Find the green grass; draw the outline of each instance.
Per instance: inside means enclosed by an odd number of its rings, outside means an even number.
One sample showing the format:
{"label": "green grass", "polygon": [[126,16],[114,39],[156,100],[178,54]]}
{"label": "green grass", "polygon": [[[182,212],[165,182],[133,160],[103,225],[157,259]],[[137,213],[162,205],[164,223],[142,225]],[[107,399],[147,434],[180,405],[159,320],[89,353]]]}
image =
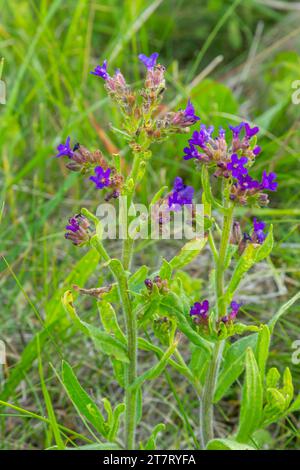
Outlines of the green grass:
{"label": "green grass", "polygon": [[[2,449],[38,449],[62,444],[63,426],[84,435],[77,442],[95,442],[76,415],[51,366],[59,368],[62,357],[74,366],[84,385],[99,399],[108,395],[118,400],[120,392],[111,378],[111,371],[104,358],[99,357],[88,342],[72,330],[60,307],[60,295],[69,284],[101,285],[101,269],[94,274],[89,256],[80,261],[82,254],[63,240],[65,219],[83,205],[93,210],[97,205],[92,188],[75,175],[67,173],[62,163],[52,158],[57,144],[68,135],[90,148],[100,147],[106,153],[118,148],[128,161],[129,153],[120,135],[112,131],[109,123],[118,128],[121,122],[115,108],[106,97],[102,84],[88,72],[107,56],[111,68],[120,67],[131,83],[137,83],[142,79],[137,53],[159,51],[162,63],[168,66],[168,88],[165,102],[177,108],[189,95],[193,98],[203,122],[218,125],[246,118],[260,125],[264,133],[260,143],[264,150],[257,165],[258,173],[265,167],[278,173],[279,189],[269,208],[262,210],[265,220],[275,226],[275,247],[260,279],[255,272],[243,293],[248,299],[246,314],[255,319],[268,318],[289,298],[299,291],[300,279],[299,250],[300,195],[299,106],[291,103],[291,83],[300,77],[299,11],[282,11],[257,1],[175,1],[115,0],[93,1],[1,1],[0,54],[5,60],[2,75],[7,87],[7,105],[1,106],[0,141],[2,164],[0,172],[1,218],[0,251],[4,258],[0,260],[1,339],[6,341],[8,365],[2,370],[3,400],[12,403],[16,409],[1,408],[0,439]],[[145,439],[155,424],[163,420],[167,426],[160,448],[192,447],[194,441],[187,423],[194,424],[196,399],[186,383],[171,374],[186,415],[179,410],[166,377],[157,381],[155,387],[145,386],[145,401],[141,439]],[[139,191],[140,202],[146,202],[161,185],[170,183],[179,172],[200,190],[199,175],[181,156],[186,137],[177,137],[153,148],[154,157],[144,187]],[[291,364],[292,342],[300,337],[299,303],[294,305],[277,326],[273,340],[269,366],[292,367],[296,388],[300,386],[299,366]],[[299,448],[299,419],[298,415],[270,429],[270,447],[282,449]],[[218,427],[222,433],[236,422],[238,406],[234,392],[218,415]],[[159,254],[152,245],[138,252],[138,262],[151,264],[154,269],[161,253],[167,254],[175,246],[162,243]],[[85,319],[98,320],[94,304],[84,299],[81,313]],[[191,275],[207,277],[207,257],[191,266]],[[242,222],[247,223],[249,210],[241,210]],[[142,362],[152,361],[152,356],[143,352]],[[118,253],[118,244],[113,249]]]}

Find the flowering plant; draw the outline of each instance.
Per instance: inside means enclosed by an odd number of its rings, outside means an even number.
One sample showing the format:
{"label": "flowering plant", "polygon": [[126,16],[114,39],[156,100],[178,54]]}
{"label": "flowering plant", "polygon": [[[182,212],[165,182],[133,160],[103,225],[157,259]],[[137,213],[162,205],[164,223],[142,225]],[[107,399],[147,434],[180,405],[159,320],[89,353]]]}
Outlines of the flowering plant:
{"label": "flowering plant", "polygon": [[[93,341],[96,348],[110,358],[116,380],[124,393],[124,401],[113,407],[108,398],[104,398],[105,418],[99,407],[82,388],[69,364],[63,362],[62,381],[73,403],[100,436],[106,447],[154,449],[158,432],[163,431],[163,423],[156,426],[146,442],[136,442],[136,430],[141,420],[144,382],[159,377],[169,366],[181,374],[192,386],[199,401],[200,413],[199,429],[191,432],[195,448],[228,448],[235,449],[257,447],[254,433],[289,413],[292,409],[293,387],[289,368],[284,372],[282,388],[278,387],[280,375],[277,369],[266,370],[270,337],[278,317],[271,319],[268,325],[243,323],[240,319],[246,307],[238,297],[237,291],[243,277],[255,264],[268,256],[273,246],[272,226],[266,234],[266,224],[254,217],[252,228],[244,231],[235,216],[237,206],[267,206],[269,193],[277,190],[276,174],[264,171],[259,181],[249,174],[262,149],[257,145],[258,127],[242,122],[237,126],[230,126],[226,131],[222,128],[214,136],[214,127],[202,124],[193,132],[184,151],[184,160],[191,161],[200,175],[204,213],[204,236],[189,240],[171,261],[164,260],[156,272],[149,275],[148,266],[141,266],[134,272],[132,265],[135,237],[130,236],[127,225],[122,242],[122,259],[112,258],[105,247],[102,224],[98,217],[85,208],[68,220],[65,237],[78,247],[84,246],[98,254],[107,272],[107,284],[89,289],[75,285],[75,292],[95,296],[99,309],[102,327],[82,321],[76,309],[72,291],[68,289],[62,300],[66,311],[78,329]],[[122,132],[132,152],[133,158],[129,174],[125,172],[119,155],[104,156],[100,150],[92,151],[77,143],[71,145],[71,137],[57,147],[57,158],[65,158],[67,169],[80,173],[106,201],[127,200],[121,207],[120,221],[131,219],[129,211],[135,199],[137,186],[142,182],[152,155],[150,148],[153,142],[162,141],[176,133],[189,133],[191,127],[200,120],[191,101],[183,109],[161,115],[159,106],[165,89],[165,68],[157,62],[158,54],[154,53],[149,57],[142,54],[138,57],[147,70],[143,89],[136,91],[130,88],[119,69],[111,76],[107,60],[90,72],[103,80],[108,94],[116,104],[122,116]],[[192,216],[192,226],[197,218],[193,200],[196,191],[178,176],[173,183],[173,189],[166,194],[166,188],[161,188],[151,201],[161,232],[172,217],[188,208]],[[213,295],[208,299],[185,289],[178,271],[197,257],[207,243],[214,263]],[[213,405],[223,398],[245,369],[245,373],[239,424],[227,437],[215,438]],[[156,358],[155,364],[141,375],[138,365],[138,349],[153,352]],[[191,360],[188,364],[178,350],[183,336],[190,340]],[[141,220],[135,228],[136,235],[148,221]],[[158,210],[162,204],[166,205],[164,211]],[[124,425],[122,429],[122,417],[124,413]],[[123,323],[120,312],[125,316]]]}

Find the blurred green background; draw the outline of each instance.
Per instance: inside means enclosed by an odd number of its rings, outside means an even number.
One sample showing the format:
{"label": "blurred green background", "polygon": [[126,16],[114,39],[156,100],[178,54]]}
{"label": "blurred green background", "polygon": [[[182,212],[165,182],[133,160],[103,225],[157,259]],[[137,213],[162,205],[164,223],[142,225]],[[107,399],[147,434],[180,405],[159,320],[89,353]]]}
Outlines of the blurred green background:
{"label": "blurred green background", "polygon": [[[249,277],[244,294],[248,300],[247,315],[253,319],[266,318],[300,288],[300,241],[299,232],[300,210],[299,122],[300,104],[292,104],[293,82],[300,79],[300,3],[288,1],[171,0],[35,1],[1,1],[0,54],[5,60],[2,78],[7,86],[7,104],[1,105],[0,134],[1,160],[0,181],[1,203],[0,263],[1,339],[5,339],[7,350],[7,365],[1,369],[2,399],[43,416],[45,412],[36,359],[38,354],[35,339],[39,334],[45,378],[59,422],[80,431],[82,426],[48,362],[58,367],[62,356],[74,365],[84,384],[97,399],[106,395],[118,397],[120,392],[111,378],[110,369],[85,340],[66,323],[59,299],[64,287],[76,282],[82,285],[101,285],[102,270],[90,276],[93,266],[88,258],[85,264],[76,264],[83,254],[63,239],[65,220],[83,205],[94,211],[97,206],[94,189],[76,174],[67,173],[63,163],[53,158],[56,146],[68,136],[90,148],[100,148],[105,152],[120,151],[128,163],[131,155],[120,135],[113,132],[111,126],[120,127],[120,120],[115,107],[107,98],[101,81],[88,72],[107,57],[110,69],[119,66],[129,83],[139,85],[145,73],[136,57],[140,53],[160,52],[160,62],[167,67],[168,87],[164,102],[167,109],[178,109],[190,96],[204,124],[225,125],[245,119],[261,126],[260,146],[264,147],[255,169],[259,175],[264,168],[278,173],[279,188],[268,209],[261,210],[265,221],[274,224],[276,242],[271,258]],[[141,437],[158,421],[166,422],[167,430],[160,444],[161,448],[187,448],[192,445],[181,415],[164,379],[154,387],[147,385]],[[170,183],[178,173],[200,190],[199,176],[190,163],[182,161],[182,150],[187,137],[177,135],[166,143],[154,146],[150,171],[145,184],[139,193],[140,202],[146,202],[161,185]],[[42,422],[12,415],[13,411],[2,408],[0,419],[0,445],[3,449],[42,448],[52,444],[51,430]],[[271,365],[292,367],[298,391],[300,382],[299,366],[291,364],[292,342],[300,337],[299,305],[295,305],[280,323],[272,344]],[[284,449],[300,447],[297,418],[275,425],[263,439],[267,447]],[[219,432],[226,434],[234,426],[238,413],[238,386],[218,413]],[[195,419],[196,400],[188,386],[181,379],[177,390],[192,424]],[[148,250],[140,251],[138,261],[156,266],[164,252],[149,244]],[[195,278],[208,268],[206,256],[189,272]],[[94,302],[84,301],[85,318],[96,316]],[[250,213],[241,210],[241,221],[246,221]],[[111,248],[118,254],[119,246],[115,243]],[[190,288],[199,288],[196,281]]]}

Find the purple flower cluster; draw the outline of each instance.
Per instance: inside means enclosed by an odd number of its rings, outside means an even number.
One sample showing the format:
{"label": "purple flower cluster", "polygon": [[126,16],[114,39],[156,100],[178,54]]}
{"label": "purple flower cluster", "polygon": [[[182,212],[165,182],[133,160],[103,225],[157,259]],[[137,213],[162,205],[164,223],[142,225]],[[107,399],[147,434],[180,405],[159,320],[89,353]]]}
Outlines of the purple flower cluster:
{"label": "purple flower cluster", "polygon": [[108,168],[105,170],[100,166],[98,166],[94,168],[95,176],[91,176],[89,179],[93,182],[95,183],[96,189],[102,189],[111,185],[110,174],[111,176],[111,170],[112,169]]}
{"label": "purple flower cluster", "polygon": [[65,227],[67,231],[65,234],[65,238],[71,240],[74,245],[80,245],[88,241],[90,237],[90,225],[87,219],[81,214],[78,214],[68,220],[69,223]]}
{"label": "purple flower cluster", "polygon": [[236,317],[242,304],[237,303],[236,301],[232,301],[230,305],[231,310],[228,314],[221,318],[221,320],[223,323],[227,323],[233,321]]}
{"label": "purple flower cluster", "polygon": [[107,71],[107,60],[104,60],[104,61],[101,67],[101,65],[97,65],[94,70],[90,72],[92,74],[100,77],[104,79],[104,80],[108,80],[109,76],[108,72]]}
{"label": "purple flower cluster", "polygon": [[159,54],[157,52],[150,54],[150,57],[148,57],[144,54],[140,54],[138,57],[139,59],[144,65],[148,70],[150,70],[154,68],[156,64]]}
{"label": "purple flower cluster", "polygon": [[196,322],[197,323],[202,322],[206,322],[208,318],[209,312],[209,302],[208,300],[204,300],[201,304],[201,302],[195,302],[193,306],[191,307],[190,312],[190,316],[193,317]]}
{"label": "purple flower cluster", "polygon": [[192,186],[188,186],[184,184],[182,178],[176,177],[174,181],[172,193],[168,196],[168,202],[169,210],[177,212],[185,205],[191,205],[194,194],[194,189]]}
{"label": "purple flower cluster", "polygon": [[189,146],[184,148],[184,160],[194,159],[207,164],[215,168],[214,176],[228,178],[233,178],[233,183],[231,189],[231,200],[238,201],[241,205],[246,204],[249,197],[255,196],[255,200],[259,200],[260,204],[264,205],[268,203],[268,196],[262,191],[276,191],[278,185],[276,181],[276,174],[272,172],[268,173],[264,170],[260,181],[253,179],[248,172],[248,168],[262,149],[250,141],[260,131],[257,126],[251,127],[247,122],[242,122],[236,126],[228,126],[232,133],[232,137],[231,142],[227,143],[225,137],[225,130],[221,127],[217,136],[213,137],[214,129],[212,125],[208,127],[201,123],[199,130],[193,132],[192,137],[188,140]]}
{"label": "purple flower cluster", "polygon": [[58,154],[56,155],[56,159],[57,158],[64,156],[68,156],[70,158],[72,158],[74,153],[70,145],[70,136],[68,136],[65,143],[62,143],[57,146]]}
{"label": "purple flower cluster", "polygon": [[253,243],[262,244],[266,238],[266,234],[264,232],[266,226],[265,222],[257,220],[255,217],[253,220],[253,229],[252,234],[250,237],[248,234],[244,234],[244,239],[247,240],[251,241]]}

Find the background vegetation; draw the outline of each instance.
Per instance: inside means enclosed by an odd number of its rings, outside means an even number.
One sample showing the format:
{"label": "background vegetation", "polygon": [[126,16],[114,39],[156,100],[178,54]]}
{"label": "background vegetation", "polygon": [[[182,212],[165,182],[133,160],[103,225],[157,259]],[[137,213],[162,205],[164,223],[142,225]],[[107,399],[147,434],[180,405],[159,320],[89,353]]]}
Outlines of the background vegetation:
{"label": "background vegetation", "polygon": [[[1,0],[0,55],[5,57],[3,77],[7,85],[7,105],[1,106],[0,141],[2,163],[0,174],[1,211],[0,310],[0,338],[6,341],[7,363],[1,370],[2,400],[12,403],[16,408],[1,407],[0,412],[0,445],[2,449],[40,449],[53,445],[52,425],[40,419],[49,414],[43,389],[47,388],[58,423],[89,437],[89,433],[69,401],[55,374],[63,357],[72,364],[86,389],[100,401],[103,395],[118,398],[118,386],[111,379],[110,367],[89,342],[71,328],[60,305],[60,294],[73,283],[87,286],[102,285],[102,273],[100,268],[93,273],[95,261],[81,258],[84,254],[65,241],[63,235],[66,218],[84,205],[91,209],[97,208],[99,194],[75,174],[68,173],[61,162],[52,158],[56,146],[68,135],[90,148],[100,148],[108,152],[120,150],[128,162],[129,155],[120,134],[114,133],[109,123],[118,128],[119,118],[114,107],[107,98],[99,80],[88,73],[106,57],[111,67],[119,67],[132,84],[142,80],[142,70],[137,58],[138,53],[160,52],[160,62],[167,66],[168,87],[167,96],[171,107],[177,108],[191,96],[203,123],[217,125],[247,119],[261,126],[263,151],[256,166],[258,173],[264,168],[278,173],[279,188],[269,208],[255,212],[274,224],[276,244],[271,257],[251,274],[244,283],[240,295],[246,305],[243,315],[256,321],[270,317],[283,302],[299,290],[300,276],[299,200],[300,196],[299,106],[291,102],[292,82],[300,79],[300,2],[265,0],[170,0],[32,1]],[[165,379],[147,387],[140,438],[157,422],[163,422],[168,426],[159,444],[159,448],[187,448],[193,445],[186,421],[196,426],[196,398],[183,379],[178,380],[176,392],[184,407],[179,409],[174,394]],[[199,176],[190,163],[181,159],[185,138],[176,136],[162,146],[155,146],[150,174],[139,195],[142,202],[147,202],[158,188],[179,174],[200,190]],[[270,363],[282,371],[286,365],[292,367],[296,389],[300,383],[299,365],[291,365],[292,342],[300,338],[299,305],[294,305],[280,322],[273,339]],[[266,448],[299,448],[299,415],[273,427],[261,438]],[[196,296],[209,290],[209,256],[207,251],[188,269],[187,289],[194,290]],[[218,410],[218,429],[221,434],[230,432],[238,416],[238,383],[234,392],[224,400],[224,406]],[[150,263],[153,268],[175,247],[170,241],[154,251],[152,244],[137,246],[137,263]],[[83,299],[81,316],[97,321],[96,307],[93,301]],[[251,214],[241,210],[242,222]],[[143,360],[146,368],[149,359],[146,354]],[[183,353],[190,354],[183,342]],[[34,420],[25,410],[36,414]],[[117,255],[119,247],[115,242],[114,249]],[[197,281],[203,275],[204,282]]]}

